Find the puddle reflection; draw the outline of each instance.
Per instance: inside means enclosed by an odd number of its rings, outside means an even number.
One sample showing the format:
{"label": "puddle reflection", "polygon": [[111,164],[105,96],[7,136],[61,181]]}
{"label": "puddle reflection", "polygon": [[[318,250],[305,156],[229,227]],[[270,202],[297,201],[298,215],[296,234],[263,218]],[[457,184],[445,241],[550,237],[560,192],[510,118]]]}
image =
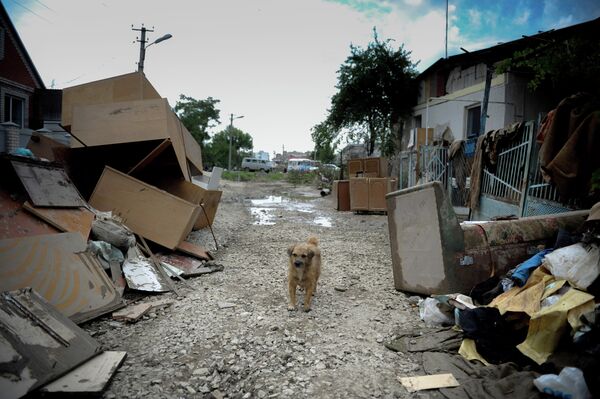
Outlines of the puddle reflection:
{"label": "puddle reflection", "polygon": [[[295,213],[311,214],[315,213],[314,206],[311,202],[299,202],[293,201],[288,198],[281,196],[270,196],[260,199],[249,199],[250,205],[249,210],[255,220],[253,225],[272,225],[276,224],[276,219],[282,217],[282,212],[287,211],[291,213]],[[330,217],[318,216],[309,221],[302,218],[297,219],[300,221],[324,227],[332,227],[332,223]],[[294,218],[293,214],[289,217]]]}

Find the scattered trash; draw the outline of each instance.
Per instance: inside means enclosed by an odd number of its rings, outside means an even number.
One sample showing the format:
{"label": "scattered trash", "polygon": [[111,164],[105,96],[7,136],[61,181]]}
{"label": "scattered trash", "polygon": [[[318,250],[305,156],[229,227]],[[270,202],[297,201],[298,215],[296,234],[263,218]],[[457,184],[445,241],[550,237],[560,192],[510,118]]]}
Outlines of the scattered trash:
{"label": "scattered trash", "polygon": [[588,399],[592,398],[585,381],[583,373],[580,369],[573,367],[564,367],[558,375],[554,374],[546,374],[539,377],[534,380],[535,386],[542,392],[549,395],[560,398],[583,399]]}
{"label": "scattered trash", "polygon": [[120,321],[133,323],[137,321],[144,315],[152,309],[152,305],[148,303],[139,303],[141,304],[132,305],[113,313],[112,315],[113,319]]}
{"label": "scattered trash", "polygon": [[426,298],[419,303],[419,314],[421,318],[427,326],[454,325],[454,321],[453,310],[448,305],[444,305],[434,298]]}
{"label": "scattered trash", "polygon": [[600,274],[600,248],[596,245],[583,246],[580,242],[557,250],[546,256],[546,266],[553,275],[558,278],[563,278],[569,281],[574,287],[585,290],[597,279]]}
{"label": "scattered trash", "polygon": [[460,385],[456,379],[452,374],[439,374],[435,375],[431,375],[411,377],[399,377],[400,383],[410,392],[414,392],[424,390],[444,388],[452,387],[456,387]]}

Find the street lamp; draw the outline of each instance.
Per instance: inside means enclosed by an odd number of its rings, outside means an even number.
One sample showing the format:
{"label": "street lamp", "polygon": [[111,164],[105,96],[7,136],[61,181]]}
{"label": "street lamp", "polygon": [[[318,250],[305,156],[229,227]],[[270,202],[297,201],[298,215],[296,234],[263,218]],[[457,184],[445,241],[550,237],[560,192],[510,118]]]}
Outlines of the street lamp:
{"label": "street lamp", "polygon": [[138,72],[143,72],[144,67],[145,53],[146,49],[152,45],[157,44],[168,39],[172,38],[172,34],[166,34],[158,38],[154,41],[146,46],[146,32],[153,32],[153,29],[148,29],[142,25],[140,29],[133,28],[132,24],[132,30],[141,32],[141,38],[136,40],[140,43],[140,56],[138,64]]}
{"label": "street lamp", "polygon": [[234,114],[230,114],[229,141],[229,151],[228,166],[228,170],[231,171],[232,153],[232,136],[233,130],[232,132],[233,126],[233,120],[236,119],[240,119],[244,117],[243,115],[241,116],[234,116]]}

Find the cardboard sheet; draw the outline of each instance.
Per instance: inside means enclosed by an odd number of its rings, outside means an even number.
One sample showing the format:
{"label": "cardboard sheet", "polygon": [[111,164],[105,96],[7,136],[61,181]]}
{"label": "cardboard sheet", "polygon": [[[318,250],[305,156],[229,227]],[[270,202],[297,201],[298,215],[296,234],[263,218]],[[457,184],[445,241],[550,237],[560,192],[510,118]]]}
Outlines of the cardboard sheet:
{"label": "cardboard sheet", "polygon": [[86,243],[79,233],[59,233],[55,234],[0,240],[0,291],[9,291],[31,286],[51,304],[76,323],[84,322],[123,306],[121,298],[110,279],[94,256],[86,252]]}
{"label": "cardboard sheet", "polygon": [[2,398],[10,399],[19,397],[70,370],[89,359],[100,351],[100,345],[85,332],[31,289],[25,289],[17,291],[0,293],[0,390]]}

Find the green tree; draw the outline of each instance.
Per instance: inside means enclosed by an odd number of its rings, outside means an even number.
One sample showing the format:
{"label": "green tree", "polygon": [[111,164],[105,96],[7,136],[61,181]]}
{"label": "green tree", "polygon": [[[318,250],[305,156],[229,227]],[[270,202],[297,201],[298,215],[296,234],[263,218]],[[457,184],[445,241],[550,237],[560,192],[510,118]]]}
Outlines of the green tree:
{"label": "green tree", "polygon": [[206,146],[204,156],[206,165],[228,168],[229,154],[230,132],[231,136],[232,168],[239,168],[241,164],[241,159],[246,156],[250,156],[253,148],[253,140],[250,134],[246,133],[239,129],[234,127],[229,126],[224,130],[217,133],[213,136],[211,141]]}
{"label": "green tree", "polygon": [[381,144],[385,154],[393,153],[401,128],[402,120],[411,115],[417,92],[415,63],[410,60],[410,52],[405,50],[402,44],[397,50],[390,45],[390,40],[380,41],[374,27],[374,41],[369,43],[366,49],[354,45],[350,45],[350,54],[338,71],[337,93],[333,95],[326,123],[338,134],[345,128],[350,139],[362,139],[368,144],[368,151],[371,155],[376,144]]}
{"label": "green tree", "polygon": [[335,156],[335,146],[334,142],[336,134],[327,123],[321,122],[313,127],[311,130],[312,139],[315,144],[314,153],[314,158],[324,163],[333,163]]}
{"label": "green tree", "polygon": [[593,94],[600,95],[600,41],[595,33],[588,36],[557,39],[541,39],[532,42],[531,46],[513,54],[511,58],[499,63],[497,67],[497,72],[502,73],[509,71],[525,74],[531,76],[527,87],[532,91],[545,88],[553,97],[557,102],[563,98],[581,91]]}
{"label": "green tree", "polygon": [[210,137],[208,130],[220,123],[220,111],[214,106],[221,101],[208,96],[205,100],[198,100],[181,94],[174,108],[174,110],[184,125],[204,150],[204,144]]}

